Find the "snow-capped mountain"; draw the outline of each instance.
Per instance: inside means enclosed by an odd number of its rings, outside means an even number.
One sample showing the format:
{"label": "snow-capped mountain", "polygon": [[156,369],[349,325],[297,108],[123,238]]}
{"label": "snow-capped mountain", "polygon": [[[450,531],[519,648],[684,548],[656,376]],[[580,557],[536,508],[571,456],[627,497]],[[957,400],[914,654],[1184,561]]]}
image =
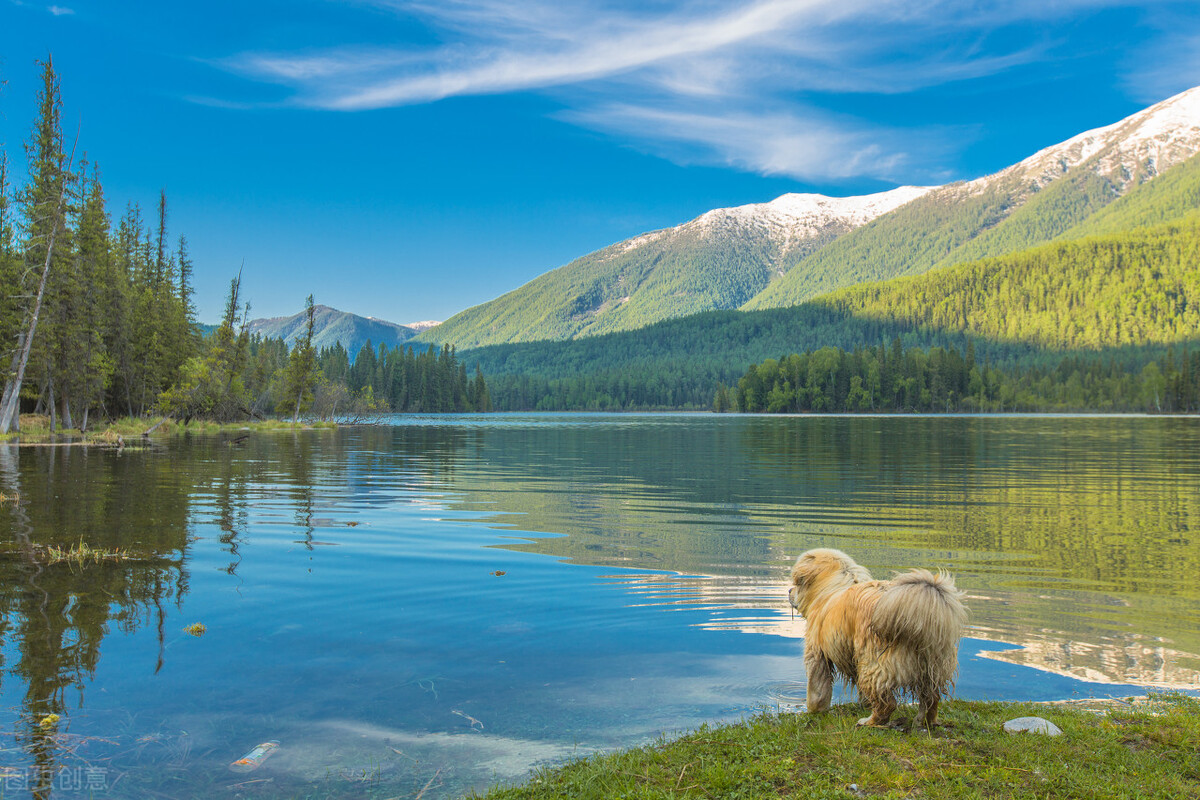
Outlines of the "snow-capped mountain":
{"label": "snow-capped mountain", "polygon": [[1134,187],[1152,179],[1200,152],[1200,88],[1190,89],[1110,125],[1090,130],[1044,149],[996,173],[967,182],[957,182],[938,187],[790,265],[789,270],[742,307],[748,310],[790,306],[856,283],[921,273],[952,264],[1010,253],[1061,237]]}
{"label": "snow-capped mountain", "polygon": [[688,234],[695,233],[704,236],[738,235],[753,231],[764,233],[781,247],[785,255],[806,241],[842,232],[862,225],[922,195],[936,187],[903,186],[892,190],[863,196],[831,197],[819,194],[791,193],[783,195],[770,202],[715,209],[679,226],[634,238],[622,244],[624,252],[672,233]]}
{"label": "snow-capped mountain", "polygon": [[995,181],[1015,175],[1035,180],[1043,187],[1077,165],[1085,164],[1093,171],[1109,178],[1124,188],[1130,183],[1151,178],[1190,157],[1200,150],[1200,87],[1196,87],[1147,108],[1113,124],[1081,133],[1061,143],[1046,148],[994,175],[972,181],[971,185]]}
{"label": "snow-capped mountain", "polygon": [[433,331],[419,335],[420,340],[453,342],[461,347],[549,338],[563,338],[636,328],[664,319],[711,310],[737,308],[785,273],[788,266],[852,230],[930,191],[930,187],[902,187],[885,192],[859,197],[837,198],[814,194],[786,194],[770,202],[713,210],[681,225],[636,236],[583,257],[550,272],[501,297],[456,315]]}
{"label": "snow-capped mountain", "polygon": [[812,194],[787,194],[768,202],[712,210],[680,225],[639,235],[582,257],[496,299],[460,313],[418,338],[469,347],[495,343],[569,338],[641,327],[662,320],[715,309],[758,309],[792,305],[852,284],[918,273],[960,262],[1013,252],[1063,236],[1136,185],[1152,179],[1200,151],[1200,87],[1170,98],[1111,125],[1084,132],[988,176],[938,187],[904,187],[861,197],[835,198]]}

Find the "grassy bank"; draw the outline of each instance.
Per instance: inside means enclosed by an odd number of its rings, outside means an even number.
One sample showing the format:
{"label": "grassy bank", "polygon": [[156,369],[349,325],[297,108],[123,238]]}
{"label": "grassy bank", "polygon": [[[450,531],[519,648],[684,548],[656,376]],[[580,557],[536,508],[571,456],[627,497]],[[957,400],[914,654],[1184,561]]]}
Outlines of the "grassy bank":
{"label": "grassy bank", "polygon": [[[857,719],[865,715],[863,707],[845,704],[822,716],[794,713],[762,715],[740,724],[705,728],[675,740],[608,755],[598,755],[536,774],[525,786],[495,789],[482,796],[491,800],[541,800],[545,798],[847,798],[1200,798],[1200,699],[1178,695],[1159,695],[1146,702],[1090,708],[1055,705],[952,701],[942,706],[943,727],[932,733],[886,729],[855,729]],[[1063,729],[1062,737],[1004,733],[1002,723],[1019,716],[1041,716]],[[902,709],[897,718],[911,722],[913,711]]]}
{"label": "grassy bank", "polygon": [[337,423],[329,422],[293,423],[288,421],[269,419],[219,423],[202,420],[193,420],[186,425],[173,419],[149,418],[123,418],[102,423],[83,432],[77,429],[59,428],[56,433],[50,433],[49,416],[22,414],[20,420],[20,432],[0,436],[0,441],[19,439],[23,443],[74,441],[85,444],[117,446],[121,440],[131,444],[152,428],[150,435],[156,437],[167,437],[177,435],[226,433],[244,430],[256,432],[307,429],[333,429]]}

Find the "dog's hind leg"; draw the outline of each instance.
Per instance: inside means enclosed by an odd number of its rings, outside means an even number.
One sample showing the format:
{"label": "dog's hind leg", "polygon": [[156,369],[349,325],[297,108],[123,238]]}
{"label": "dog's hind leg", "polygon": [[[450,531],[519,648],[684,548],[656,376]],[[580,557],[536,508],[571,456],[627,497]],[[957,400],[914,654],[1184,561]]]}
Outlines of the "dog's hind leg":
{"label": "dog's hind leg", "polygon": [[931,730],[937,725],[937,716],[941,693],[936,690],[923,689],[920,694],[918,711],[915,723],[917,727],[922,727]]}
{"label": "dog's hind leg", "polygon": [[805,663],[807,678],[807,692],[806,703],[809,713],[821,713],[829,709],[832,696],[833,680],[832,665],[817,649],[809,650],[806,645],[805,658]]}
{"label": "dog's hind leg", "polygon": [[872,716],[858,720],[857,726],[885,726],[897,707],[894,691],[884,682],[877,680],[880,676],[875,675],[873,669],[859,676],[859,693],[872,709]]}
{"label": "dog's hind leg", "polygon": [[872,716],[858,720],[857,726],[886,726],[889,719],[896,709],[897,705],[895,698],[890,694],[879,696],[869,696],[864,693],[864,697],[872,709]]}

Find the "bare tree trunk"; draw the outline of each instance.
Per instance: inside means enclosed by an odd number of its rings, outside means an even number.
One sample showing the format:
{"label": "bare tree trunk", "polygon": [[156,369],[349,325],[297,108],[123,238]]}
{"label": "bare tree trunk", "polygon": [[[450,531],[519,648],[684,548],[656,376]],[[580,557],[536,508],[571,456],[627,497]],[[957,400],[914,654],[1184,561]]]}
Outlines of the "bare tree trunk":
{"label": "bare tree trunk", "polygon": [[51,265],[55,241],[58,231],[58,223],[64,204],[68,181],[65,173],[69,171],[75,152],[75,146],[62,177],[62,186],[50,233],[44,265],[27,332],[23,334],[23,340],[15,374],[7,383],[2,397],[0,397],[0,434],[8,433],[12,425],[12,420],[19,408],[19,396],[33,341],[41,309],[46,284]]}
{"label": "bare tree trunk", "polygon": [[[43,300],[44,292],[51,264],[54,242],[57,232],[57,213],[56,213],[43,270],[29,323],[28,331],[24,333],[14,375],[6,384],[3,396],[0,400],[0,434],[8,433],[19,404],[19,396],[33,341]],[[60,210],[63,199],[60,195]]]}
{"label": "bare tree trunk", "polygon": [[55,401],[53,381],[49,383],[49,390],[48,405],[50,416],[50,433],[53,434],[57,432],[57,406]]}
{"label": "bare tree trunk", "polygon": [[62,413],[63,427],[69,429],[74,427],[71,413],[69,397],[64,395],[62,399]]}

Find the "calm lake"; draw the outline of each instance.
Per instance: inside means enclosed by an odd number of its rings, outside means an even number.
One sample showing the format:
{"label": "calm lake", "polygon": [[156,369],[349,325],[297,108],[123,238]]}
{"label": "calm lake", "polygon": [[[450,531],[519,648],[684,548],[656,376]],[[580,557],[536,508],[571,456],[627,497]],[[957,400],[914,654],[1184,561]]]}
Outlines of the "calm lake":
{"label": "calm lake", "polygon": [[[1143,693],[1150,687],[1196,689],[1200,673],[1200,419],[1105,417],[748,417],[705,415],[490,415],[394,417],[389,425],[297,432],[179,438],[143,450],[0,446],[0,694],[0,786],[4,797],[446,797],[520,778],[536,766],[803,702],[802,621],[790,619],[784,582],[795,556],[813,546],[837,546],[881,577],[915,566],[949,568],[968,594],[972,625],[960,649],[959,697],[1048,700]],[[98,562],[52,561],[48,547],[82,543],[126,556]],[[280,745],[254,772],[234,773],[229,764],[268,740]]]}

